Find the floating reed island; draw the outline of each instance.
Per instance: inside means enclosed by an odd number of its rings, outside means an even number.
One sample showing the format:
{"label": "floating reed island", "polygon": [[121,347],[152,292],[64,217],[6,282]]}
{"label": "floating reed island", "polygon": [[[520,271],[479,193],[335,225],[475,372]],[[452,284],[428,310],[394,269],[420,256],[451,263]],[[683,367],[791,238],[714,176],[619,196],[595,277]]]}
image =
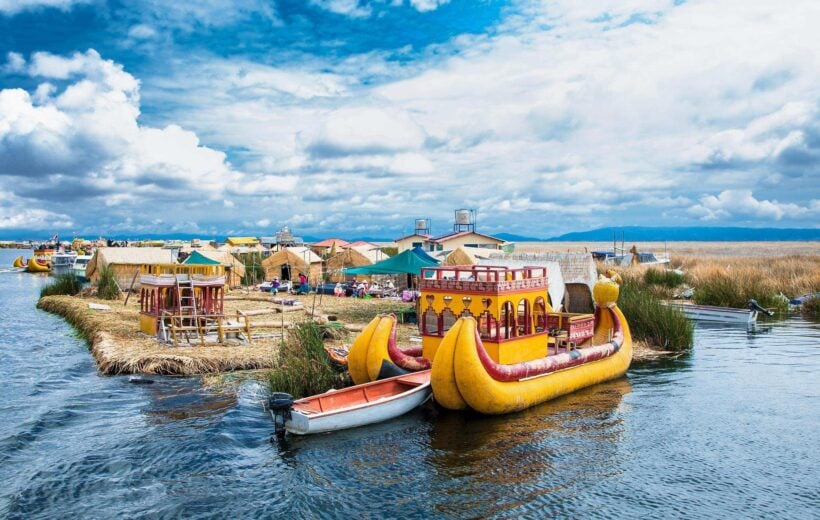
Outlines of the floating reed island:
{"label": "floating reed island", "polygon": [[[65,317],[87,340],[102,374],[212,374],[244,370],[284,371],[298,366],[299,345],[310,340],[311,361],[323,358],[316,348],[317,331],[298,328],[307,323],[318,324],[324,346],[348,348],[358,332],[378,314],[412,315],[416,309],[415,303],[385,298],[364,299],[323,295],[284,295],[293,305],[282,305],[270,293],[250,290],[248,286],[286,274],[293,280],[303,273],[313,280],[332,280],[328,287],[351,279],[344,269],[365,267],[398,250],[368,244],[349,251],[335,241],[329,249],[283,248],[289,254],[267,255],[261,245],[234,245],[224,250],[190,245],[186,261],[159,247],[101,247],[85,271],[94,288],[75,295],[80,286],[65,277],[58,277],[55,284],[44,289],[39,308]],[[778,254],[776,250],[757,250],[748,255],[732,250],[733,256],[703,255],[673,252],[670,265],[614,267],[624,284],[619,303],[632,329],[635,363],[685,352],[692,347],[692,325],[677,312],[658,303],[691,288],[694,302],[739,307],[752,297],[765,307],[786,308],[788,299],[781,297],[815,293],[820,287],[820,254]],[[576,253],[551,251],[542,243],[538,252],[507,254],[500,250],[463,247],[433,255],[441,265],[504,262],[557,266],[562,276],[557,284],[550,281],[550,299],[564,303],[564,312],[592,312],[591,287],[597,277],[613,267],[593,262],[591,254],[580,252],[584,245],[574,244]],[[220,316],[195,335],[217,337],[219,341],[201,342],[181,339],[198,326],[181,311],[179,320],[166,316],[169,309],[184,309],[184,291],[159,279],[165,275],[200,273],[224,277],[224,287],[208,289],[205,316]],[[416,323],[399,323],[398,340],[404,345],[417,341],[421,331]],[[816,315],[817,304],[812,300],[803,309]],[[190,288],[200,300],[205,288]],[[560,287],[564,296],[553,294],[552,287]],[[288,378],[288,374],[280,373],[272,378]],[[161,331],[167,341],[157,341]],[[133,291],[127,300],[122,291]],[[161,321],[169,330],[159,330]],[[369,281],[382,278],[369,276]]]}

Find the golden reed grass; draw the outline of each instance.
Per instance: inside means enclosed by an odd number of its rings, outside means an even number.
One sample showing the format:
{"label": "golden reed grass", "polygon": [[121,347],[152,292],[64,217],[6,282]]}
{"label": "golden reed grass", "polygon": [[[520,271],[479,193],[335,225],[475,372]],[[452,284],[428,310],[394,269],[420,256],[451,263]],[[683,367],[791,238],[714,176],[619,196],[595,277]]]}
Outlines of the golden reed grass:
{"label": "golden reed grass", "polygon": [[88,302],[104,303],[102,300],[86,299],[67,296],[51,296],[40,299],[37,308],[62,316],[88,340],[90,349],[101,373],[109,375],[120,374],[147,374],[192,375],[238,370],[269,368],[274,366],[278,341],[255,340],[251,345],[225,346],[220,345],[173,347],[160,343],[153,338],[139,332],[138,311],[134,306],[124,307],[119,301],[105,302],[111,306],[111,311],[95,311],[88,308]]}

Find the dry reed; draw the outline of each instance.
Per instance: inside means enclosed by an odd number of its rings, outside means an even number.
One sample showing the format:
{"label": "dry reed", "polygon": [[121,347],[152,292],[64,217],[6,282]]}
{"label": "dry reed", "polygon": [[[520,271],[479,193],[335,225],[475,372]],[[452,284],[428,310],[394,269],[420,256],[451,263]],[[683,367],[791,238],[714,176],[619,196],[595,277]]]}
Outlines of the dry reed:
{"label": "dry reed", "polygon": [[97,311],[88,309],[88,303],[94,301],[101,304],[102,300],[85,299],[63,296],[49,296],[41,299],[37,306],[41,309],[62,316],[88,340],[90,349],[101,373],[109,375],[120,374],[158,374],[191,375],[227,371],[266,368],[274,367],[277,341],[254,341],[252,345],[234,346],[219,345],[172,347],[158,342],[152,337],[139,332],[138,311],[135,307],[123,307],[116,303],[111,304],[111,311]]}

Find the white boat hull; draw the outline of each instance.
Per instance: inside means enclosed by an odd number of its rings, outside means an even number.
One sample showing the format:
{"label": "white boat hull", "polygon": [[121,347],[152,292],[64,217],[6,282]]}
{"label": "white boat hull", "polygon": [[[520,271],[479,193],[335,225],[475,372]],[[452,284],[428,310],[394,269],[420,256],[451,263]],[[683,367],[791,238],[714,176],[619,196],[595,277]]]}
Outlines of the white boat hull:
{"label": "white boat hull", "polygon": [[404,393],[361,405],[326,413],[310,414],[295,409],[291,409],[291,417],[285,423],[285,429],[290,433],[298,435],[306,435],[358,427],[385,421],[402,415],[424,404],[433,395],[429,381]]}
{"label": "white boat hull", "polygon": [[662,302],[668,306],[677,309],[686,317],[693,320],[719,322],[726,323],[735,323],[750,324],[755,323],[758,315],[758,311],[747,309],[740,309],[671,302]]}

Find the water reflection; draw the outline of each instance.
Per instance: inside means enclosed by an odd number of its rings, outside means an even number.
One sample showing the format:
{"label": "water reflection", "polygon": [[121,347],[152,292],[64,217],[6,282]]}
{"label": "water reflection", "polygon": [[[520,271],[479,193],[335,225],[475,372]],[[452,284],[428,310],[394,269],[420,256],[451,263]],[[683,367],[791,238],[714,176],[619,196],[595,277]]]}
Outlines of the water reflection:
{"label": "water reflection", "polygon": [[552,494],[562,495],[579,483],[618,474],[618,444],[624,429],[622,416],[619,412],[624,396],[631,392],[632,386],[626,378],[574,393],[513,415],[486,417],[468,413],[453,413],[442,411],[435,419],[430,430],[430,453],[426,458],[440,474],[453,480],[443,498],[434,505],[439,513],[462,515],[468,509],[480,515],[511,511],[524,514],[527,505]]}
{"label": "water reflection", "polygon": [[169,378],[161,378],[161,383],[135,387],[135,391],[142,391],[148,400],[148,405],[141,411],[148,417],[150,424],[162,424],[174,421],[189,421],[193,425],[204,428],[219,422],[221,416],[237,404],[237,397],[235,393],[215,394],[203,390],[198,380],[189,378]]}

